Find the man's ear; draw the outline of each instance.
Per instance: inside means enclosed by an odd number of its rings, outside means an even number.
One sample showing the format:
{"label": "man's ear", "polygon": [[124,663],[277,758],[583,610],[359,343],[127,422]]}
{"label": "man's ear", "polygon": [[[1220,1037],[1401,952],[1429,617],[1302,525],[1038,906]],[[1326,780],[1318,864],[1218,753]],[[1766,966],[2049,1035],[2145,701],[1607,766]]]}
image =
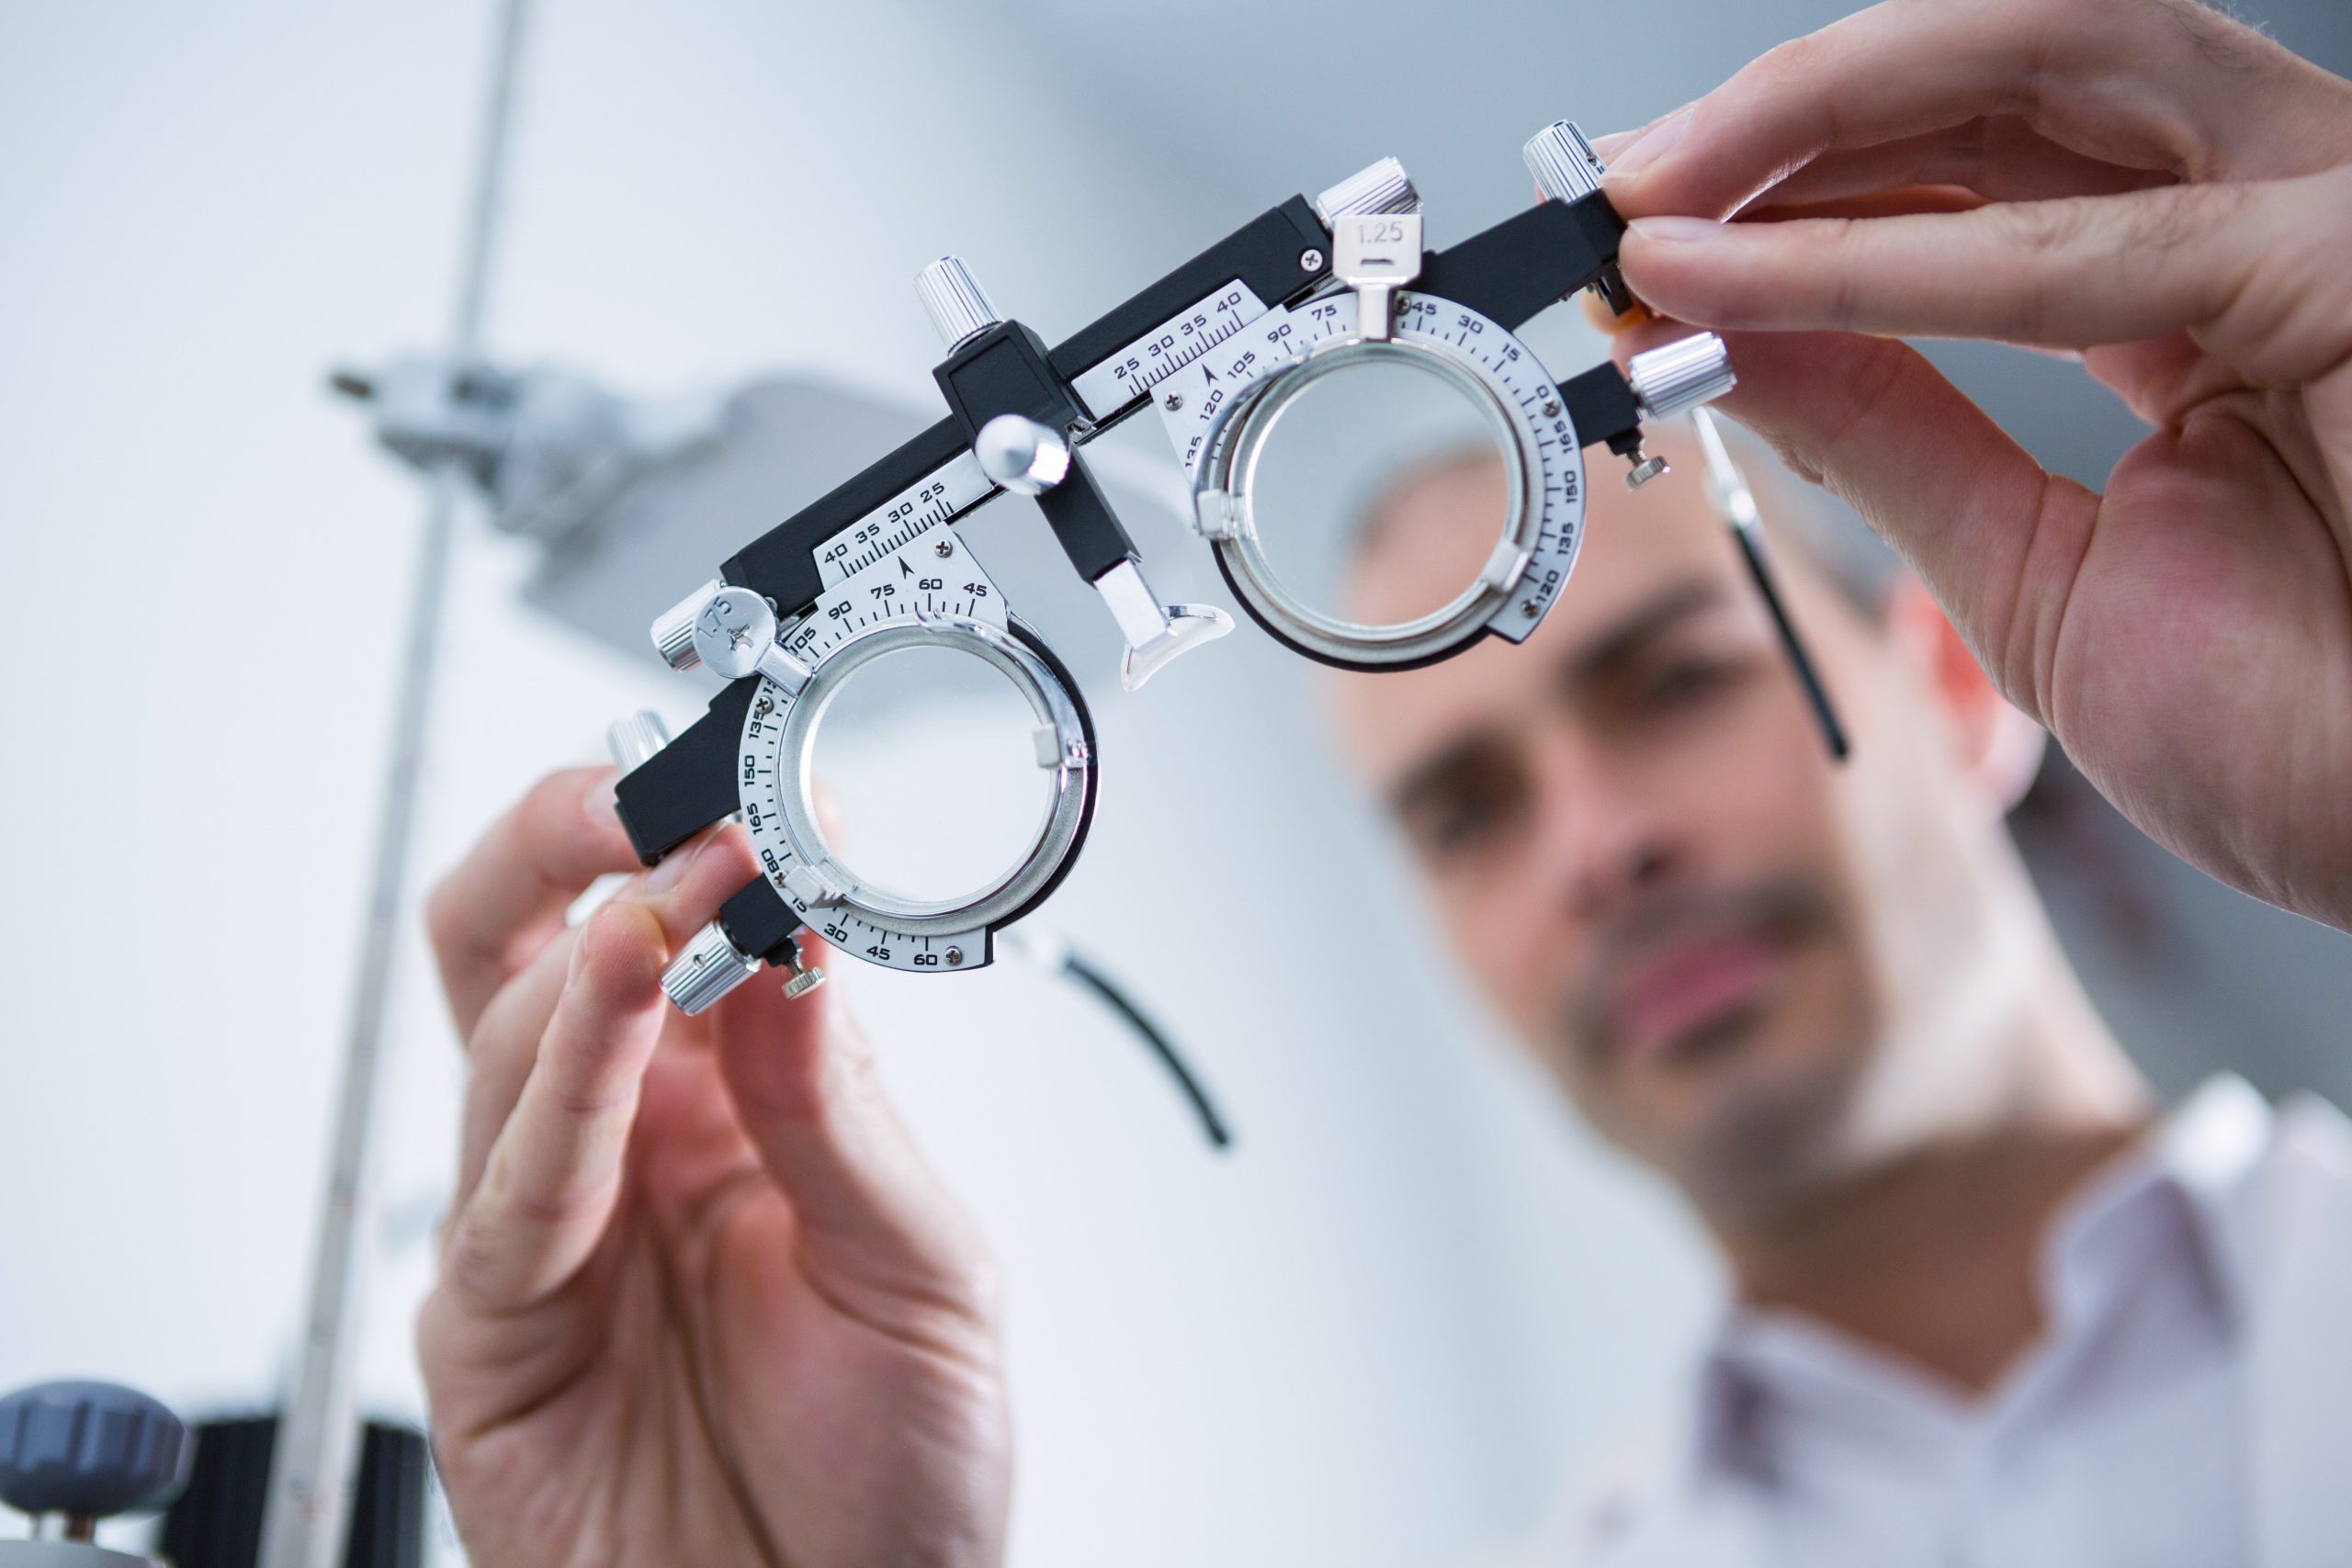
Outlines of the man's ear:
{"label": "man's ear", "polygon": [[2040,770],[2047,734],[1999,694],[1933,597],[1918,581],[1905,573],[1891,588],[1886,613],[1891,636],[1912,657],[1951,720],[1962,766],[1992,796],[2005,814],[2020,801]]}

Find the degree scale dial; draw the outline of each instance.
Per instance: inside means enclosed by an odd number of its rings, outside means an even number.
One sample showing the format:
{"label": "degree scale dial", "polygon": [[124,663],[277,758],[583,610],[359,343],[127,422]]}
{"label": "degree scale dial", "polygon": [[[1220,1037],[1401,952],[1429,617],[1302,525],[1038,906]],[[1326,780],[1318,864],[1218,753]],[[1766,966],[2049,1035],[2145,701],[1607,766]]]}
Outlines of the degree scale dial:
{"label": "degree scale dial", "polygon": [[[1521,642],[1543,621],[1572,570],[1583,534],[1584,475],[1577,428],[1560,391],[1534,355],[1482,313],[1442,298],[1398,291],[1385,339],[1363,337],[1356,301],[1347,292],[1325,296],[1296,308],[1269,313],[1226,344],[1168,379],[1159,395],[1163,422],[1195,492],[1195,529],[1216,547],[1221,570],[1252,615],[1287,646],[1328,663],[1356,669],[1404,668],[1444,658],[1487,631]],[[1283,408],[1325,376],[1370,360],[1412,364],[1449,383],[1477,409],[1506,461],[1509,499],[1505,527],[1476,581],[1442,609],[1393,627],[1342,621],[1308,604],[1290,591],[1266,556],[1247,481],[1256,456]]]}
{"label": "degree scale dial", "polygon": [[[1091,720],[1067,672],[1008,610],[1001,592],[972,553],[940,522],[917,516],[899,525],[907,541],[838,581],[780,639],[784,651],[810,672],[797,691],[764,676],[744,716],[738,773],[739,806],[768,881],[798,919],[837,947],[879,965],[918,973],[982,967],[993,959],[993,932],[1032,907],[1058,878],[1085,835],[1095,796]],[[942,649],[977,659],[1009,682],[1029,705],[1037,767],[1047,773],[1048,807],[1029,848],[1004,875],[958,896],[928,901],[905,897],[858,877],[833,851],[815,814],[809,761],[825,708],[866,665],[895,651],[916,648]]]}

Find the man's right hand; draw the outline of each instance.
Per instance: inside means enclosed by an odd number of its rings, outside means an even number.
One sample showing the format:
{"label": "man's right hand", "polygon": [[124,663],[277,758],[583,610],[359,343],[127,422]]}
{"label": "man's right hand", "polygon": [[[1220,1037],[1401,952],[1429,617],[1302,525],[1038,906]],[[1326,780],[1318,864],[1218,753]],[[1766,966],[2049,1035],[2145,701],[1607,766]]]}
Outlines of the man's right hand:
{"label": "man's right hand", "polygon": [[868,1052],[825,988],[788,1004],[774,981],[749,983],[698,1020],[674,1013],[657,984],[666,960],[757,868],[741,829],[727,826],[634,880],[581,927],[566,929],[565,909],[597,875],[637,866],[612,807],[609,771],[553,774],[499,822],[432,896],[429,919],[444,987],[470,1061],[459,1175],[437,1280],[417,1325],[437,1465],[462,1537],[476,1565],[791,1564],[797,1568],[995,1564],[1001,1559],[1011,1452],[989,1262],[967,1219],[916,1155],[880,1093]]}

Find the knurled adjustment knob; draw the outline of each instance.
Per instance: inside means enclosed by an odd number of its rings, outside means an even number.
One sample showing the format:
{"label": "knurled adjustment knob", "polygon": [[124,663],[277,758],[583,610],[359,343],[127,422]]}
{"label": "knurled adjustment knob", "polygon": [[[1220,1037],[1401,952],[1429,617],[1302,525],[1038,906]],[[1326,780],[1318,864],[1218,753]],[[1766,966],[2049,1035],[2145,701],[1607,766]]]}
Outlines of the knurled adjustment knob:
{"label": "knurled adjustment knob", "polygon": [[162,1403],[130,1388],[97,1382],[72,1381],[45,1383],[20,1390],[0,1400],[0,1502],[28,1515],[58,1514],[85,1521],[129,1511],[158,1501],[180,1482],[189,1447],[186,1426]]}
{"label": "knurled adjustment knob", "polygon": [[606,730],[606,744],[613,761],[621,775],[630,773],[665,748],[673,738],[660,715],[650,710],[639,710],[609,724]]}
{"label": "knurled adjustment knob", "polygon": [[688,1016],[701,1014],[756,973],[761,965],[758,958],[739,951],[719,921],[713,920],[697,931],[663,972],[660,983],[673,1004]]}
{"label": "knurled adjustment knob", "polygon": [[1734,389],[1736,381],[1724,340],[1711,333],[1701,333],[1632,356],[1627,367],[1627,380],[1646,418],[1663,422],[1711,401]]}
{"label": "knurled adjustment knob", "polygon": [[1522,146],[1522,157],[1545,197],[1571,203],[1599,191],[1605,166],[1580,129],[1573,122],[1560,119],[1540,130]]}
{"label": "knurled adjustment knob", "polygon": [[915,277],[916,291],[936,331],[950,352],[972,337],[1003,320],[962,258],[950,254],[930,263]]}
{"label": "knurled adjustment knob", "polygon": [[650,632],[657,652],[671,669],[682,672],[695,669],[701,661],[695,641],[695,625],[713,596],[727,586],[721,579],[711,579],[675,604],[654,622]]}
{"label": "knurled adjustment knob", "polygon": [[1422,200],[1402,164],[1393,156],[1385,157],[1321,192],[1313,202],[1314,209],[1328,228],[1343,216],[1373,216],[1419,213]]}

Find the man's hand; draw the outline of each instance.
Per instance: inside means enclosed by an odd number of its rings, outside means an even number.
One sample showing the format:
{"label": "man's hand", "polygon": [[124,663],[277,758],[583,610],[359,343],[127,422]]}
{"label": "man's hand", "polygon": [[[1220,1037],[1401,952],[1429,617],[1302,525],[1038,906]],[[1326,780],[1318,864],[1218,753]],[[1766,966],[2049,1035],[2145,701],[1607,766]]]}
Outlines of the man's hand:
{"label": "man's hand", "polygon": [[429,919],[446,991],[470,1060],[459,1176],[438,1282],[420,1314],[419,1340],[439,1472],[475,1564],[791,1564],[796,1568],[993,1564],[1002,1556],[1010,1447],[989,1262],[967,1221],[916,1156],[882,1099],[865,1047],[821,990],[787,1004],[774,981],[750,983],[696,1021],[671,1010],[657,983],[665,961],[757,868],[739,828],[724,828],[634,880],[579,929],[565,928],[564,910],[597,874],[637,865],[611,807],[610,773],[582,770],[545,779],[434,893]]}
{"label": "man's hand", "polygon": [[[2092,780],[2144,829],[2208,872],[2269,901],[2352,930],[2352,86],[2189,0],[1891,0],[1766,55],[1696,104],[1604,149],[1616,157],[1606,189],[1633,223],[1622,251],[1628,283],[1658,311],[1728,333],[1741,384],[1724,407],[1874,521],[1913,562],[2006,695],[2047,726]],[[1895,334],[1977,337],[2078,352],[2086,369],[2157,429],[2118,464],[2102,496],[2050,476]]]}

